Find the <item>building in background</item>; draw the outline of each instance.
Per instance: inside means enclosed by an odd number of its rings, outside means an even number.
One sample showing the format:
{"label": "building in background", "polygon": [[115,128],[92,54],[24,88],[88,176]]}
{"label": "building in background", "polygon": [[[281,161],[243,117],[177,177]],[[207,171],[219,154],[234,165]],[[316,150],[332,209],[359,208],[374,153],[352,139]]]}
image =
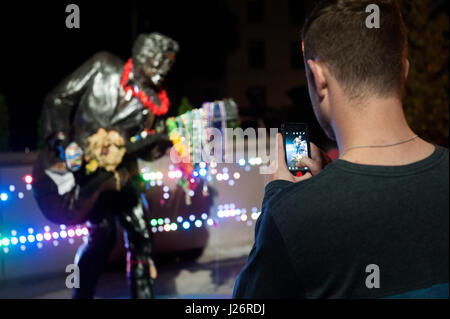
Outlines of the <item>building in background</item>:
{"label": "building in background", "polygon": [[237,18],[239,36],[237,48],[227,56],[227,85],[228,95],[233,97],[241,108],[252,116],[264,115],[268,110],[278,109],[294,104],[289,91],[296,87],[306,87],[306,83],[301,48],[301,30],[306,12],[311,6],[311,1],[285,0],[276,1],[256,0],[228,0],[228,6]]}

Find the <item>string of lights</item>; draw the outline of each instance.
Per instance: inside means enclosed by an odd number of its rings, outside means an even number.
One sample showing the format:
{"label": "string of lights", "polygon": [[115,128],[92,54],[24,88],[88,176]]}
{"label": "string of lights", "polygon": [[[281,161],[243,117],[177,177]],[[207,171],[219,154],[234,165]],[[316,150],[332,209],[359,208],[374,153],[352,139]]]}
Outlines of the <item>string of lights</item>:
{"label": "string of lights", "polygon": [[[260,215],[260,211],[254,206],[249,215],[246,209],[236,209],[234,204],[226,204],[224,205],[219,205],[215,216],[209,217],[207,213],[203,213],[199,216],[192,214],[188,217],[184,217],[178,216],[174,222],[169,218],[157,218],[151,219],[152,232],[174,232],[180,230],[186,230],[209,226],[210,227],[218,227],[221,219],[230,219],[234,218],[236,222],[246,222],[248,226],[252,226],[253,221],[257,220]],[[34,228],[29,227],[26,233],[19,234],[16,230],[12,230],[9,237],[0,235],[0,248],[4,248],[0,252],[9,253],[11,249],[18,247],[20,251],[25,251],[28,245],[34,245],[39,249],[43,248],[45,243],[52,243],[56,248],[59,244],[60,240],[67,240],[70,244],[74,244],[74,239],[88,236],[89,232],[88,227],[81,225],[74,227],[68,227],[65,225],[60,225],[58,230],[52,230],[50,226],[45,226],[42,232],[36,232]]]}
{"label": "string of lights", "polygon": [[[27,248],[34,247],[41,249],[46,246],[57,247],[61,241],[66,241],[70,244],[74,244],[76,239],[85,239],[89,234],[89,228],[83,225],[72,227],[60,225],[58,229],[53,229],[49,226],[45,226],[40,232],[29,226],[25,232],[20,233],[14,229],[10,231],[0,235],[0,253],[8,254],[13,251],[24,252]],[[217,205],[215,214],[210,216],[205,212],[198,214],[192,214],[187,217],[178,216],[174,221],[169,218],[153,218],[150,222],[153,233],[160,233],[193,230],[204,227],[218,227],[221,220],[227,219],[253,226],[253,221],[258,219],[260,212],[255,206],[249,212],[244,208],[240,209],[236,207],[234,203]],[[193,178],[204,178],[210,182],[213,178],[218,182],[227,182],[229,186],[234,186],[235,182],[241,178],[239,171],[231,172],[226,166],[219,170],[216,163],[211,163],[209,169],[205,163],[200,163],[193,173]],[[170,199],[170,187],[162,183],[165,175],[162,171],[152,171],[147,167],[142,167],[141,172],[141,177],[148,187],[161,187],[163,200]],[[20,199],[24,199],[24,192],[20,192],[16,186],[11,184],[7,190],[0,192],[0,204],[5,205],[8,200],[15,196]],[[247,161],[243,158],[238,161],[239,166],[244,167],[245,171],[250,171],[251,166],[261,165],[261,158],[252,158]],[[172,180],[177,180],[183,177],[182,171],[171,165],[167,173],[167,177]],[[29,173],[22,178],[25,188],[28,192],[32,190],[33,177]],[[196,193],[191,189],[189,196],[193,197]]]}

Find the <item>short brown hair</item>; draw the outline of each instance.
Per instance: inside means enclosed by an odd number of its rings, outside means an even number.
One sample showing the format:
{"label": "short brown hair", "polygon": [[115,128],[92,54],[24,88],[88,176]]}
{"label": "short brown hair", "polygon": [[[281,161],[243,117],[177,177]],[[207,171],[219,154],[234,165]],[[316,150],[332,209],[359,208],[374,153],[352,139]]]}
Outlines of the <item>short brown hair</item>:
{"label": "short brown hair", "polygon": [[[322,60],[343,88],[344,92],[351,98],[361,97],[368,93],[383,96],[394,95],[401,95],[404,87],[404,60],[407,54],[407,41],[406,28],[403,21],[398,4],[392,0],[324,0],[319,2],[307,18],[302,33],[305,60],[317,58]],[[366,7],[371,4],[377,4],[380,10],[380,28],[367,28],[366,20],[370,13],[366,13]]]}

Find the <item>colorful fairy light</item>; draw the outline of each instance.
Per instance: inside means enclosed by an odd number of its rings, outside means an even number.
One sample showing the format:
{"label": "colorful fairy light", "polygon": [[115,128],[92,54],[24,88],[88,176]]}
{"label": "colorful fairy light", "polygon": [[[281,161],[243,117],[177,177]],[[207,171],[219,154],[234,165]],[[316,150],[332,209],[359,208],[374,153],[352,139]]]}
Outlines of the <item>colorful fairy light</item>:
{"label": "colorful fairy light", "polygon": [[31,184],[33,181],[33,177],[30,175],[28,174],[24,176],[23,180],[24,180],[26,184]]}
{"label": "colorful fairy light", "polygon": [[198,228],[202,227],[203,224],[201,220],[196,220],[195,222],[195,226]]}
{"label": "colorful fairy light", "polygon": [[6,202],[4,201],[8,200],[8,194],[4,193],[1,193],[0,196],[0,200]]}
{"label": "colorful fairy light", "polygon": [[186,230],[190,228],[190,223],[188,221],[184,221],[186,222],[183,222],[182,227]]}

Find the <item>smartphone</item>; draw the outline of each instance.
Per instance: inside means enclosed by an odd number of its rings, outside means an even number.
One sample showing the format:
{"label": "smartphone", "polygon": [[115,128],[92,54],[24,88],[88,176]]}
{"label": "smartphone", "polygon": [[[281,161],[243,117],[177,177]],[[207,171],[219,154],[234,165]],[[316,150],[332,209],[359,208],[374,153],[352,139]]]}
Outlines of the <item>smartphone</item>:
{"label": "smartphone", "polygon": [[303,157],[311,157],[310,149],[309,130],[308,124],[304,123],[284,123],[281,127],[281,132],[283,136],[284,146],[285,150],[287,167],[292,174],[296,176],[298,175],[307,173],[309,171],[308,167],[297,167],[297,162]]}

